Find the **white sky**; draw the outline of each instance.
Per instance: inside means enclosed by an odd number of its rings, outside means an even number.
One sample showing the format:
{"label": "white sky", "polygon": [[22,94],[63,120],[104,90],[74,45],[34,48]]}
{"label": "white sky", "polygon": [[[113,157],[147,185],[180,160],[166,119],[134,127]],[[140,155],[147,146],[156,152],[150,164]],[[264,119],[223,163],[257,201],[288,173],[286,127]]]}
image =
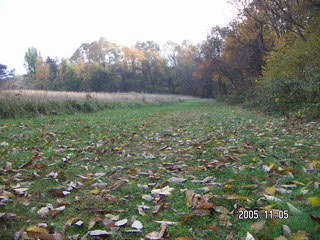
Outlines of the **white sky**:
{"label": "white sky", "polygon": [[0,42],[0,63],[7,65],[10,69],[15,68],[17,73],[22,74],[26,72],[23,65],[25,53],[29,47],[36,47],[43,57],[69,58],[81,43],[96,41],[101,37],[118,44],[130,46],[139,41],[153,40],[161,45],[170,40],[180,43],[186,38],[195,44],[205,39],[208,31],[215,25],[225,26],[236,14],[236,10],[225,0],[0,0],[0,21],[1,25]]}

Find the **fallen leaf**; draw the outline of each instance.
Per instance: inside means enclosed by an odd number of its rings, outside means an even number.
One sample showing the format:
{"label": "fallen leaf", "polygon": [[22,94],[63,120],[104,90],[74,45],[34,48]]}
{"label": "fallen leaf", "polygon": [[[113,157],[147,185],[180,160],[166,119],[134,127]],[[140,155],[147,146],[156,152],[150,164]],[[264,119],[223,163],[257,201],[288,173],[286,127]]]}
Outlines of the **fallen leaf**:
{"label": "fallen leaf", "polygon": [[267,193],[269,195],[275,195],[276,188],[274,187],[276,186],[271,186],[273,187],[267,187],[264,189],[265,193]]}
{"label": "fallen leaf", "polygon": [[285,236],[289,236],[293,235],[291,234],[291,230],[290,230],[289,226],[285,225],[283,225],[283,231]]}
{"label": "fallen leaf", "polygon": [[164,223],[168,225],[179,225],[179,222],[165,221],[155,221],[155,222],[160,224],[164,224]]}
{"label": "fallen leaf", "polygon": [[102,216],[93,216],[89,221],[88,226],[88,230],[92,229],[96,224],[103,221],[103,220]]}
{"label": "fallen leaf", "polygon": [[275,240],[287,240],[287,238],[283,236],[280,236],[274,239]]}
{"label": "fallen leaf", "polygon": [[145,237],[146,239],[153,240],[161,240],[165,234],[166,232],[167,224],[163,223],[162,223],[160,227],[160,231],[158,232],[155,231],[147,234]]}
{"label": "fallen leaf", "polygon": [[234,200],[249,200],[250,198],[245,196],[241,196],[236,194],[227,194],[225,195],[227,199]]}
{"label": "fallen leaf", "polygon": [[88,192],[94,194],[99,194],[100,192],[99,188],[98,187],[94,187],[94,189]]}
{"label": "fallen leaf", "polygon": [[310,218],[313,220],[318,222],[319,225],[320,223],[320,217],[315,217],[311,215],[310,214]]}
{"label": "fallen leaf", "polygon": [[250,232],[247,232],[245,240],[255,240],[255,239]]}
{"label": "fallen leaf", "polygon": [[215,206],[213,209],[217,212],[225,214],[229,214],[231,212],[229,210],[222,206]]}
{"label": "fallen leaf", "polygon": [[222,214],[218,216],[219,221],[219,225],[222,226],[227,227],[231,227],[232,225],[232,223],[230,221],[231,217],[226,214]]}
{"label": "fallen leaf", "polygon": [[143,228],[143,226],[141,222],[137,220],[136,220],[132,223],[131,227],[139,230]]}
{"label": "fallen leaf", "polygon": [[75,217],[75,218],[68,219],[64,225],[62,231],[64,233],[66,229],[72,225],[76,222],[79,221],[80,218],[79,217]]}
{"label": "fallen leaf", "polygon": [[205,216],[210,215],[210,210],[204,209],[197,209],[192,211],[190,212],[192,213],[188,213],[190,214],[184,216],[182,222],[183,223],[185,223],[189,218],[197,216]]}
{"label": "fallen leaf", "polygon": [[227,235],[225,240],[232,240],[234,236],[234,230],[233,230]]}
{"label": "fallen leaf", "polygon": [[296,233],[289,237],[288,240],[307,240],[309,239],[306,233],[304,232],[300,232]]}
{"label": "fallen leaf", "polygon": [[187,180],[183,178],[172,177],[166,181],[170,182],[168,183],[182,183]]}
{"label": "fallen leaf", "polygon": [[172,194],[170,193],[175,189],[168,186],[163,187],[165,188],[159,189],[154,189],[150,192],[153,194],[168,195]]}
{"label": "fallen leaf", "polygon": [[104,230],[93,230],[95,231],[90,231],[89,234],[91,236],[109,236],[113,233],[112,232],[108,232]]}
{"label": "fallen leaf", "polygon": [[289,208],[292,213],[296,213],[297,214],[302,213],[302,212],[291,204],[287,202],[287,204]]}
{"label": "fallen leaf", "polygon": [[187,207],[191,207],[193,203],[193,199],[195,195],[195,191],[191,189],[192,190],[187,190],[186,193],[186,203]]}
{"label": "fallen leaf", "polygon": [[111,191],[115,190],[117,189],[124,185],[128,182],[128,180],[124,180],[123,179],[119,180],[107,188]]}
{"label": "fallen leaf", "polygon": [[309,201],[307,202],[311,202],[309,203],[314,207],[320,206],[320,197],[310,197],[306,199]]}
{"label": "fallen leaf", "polygon": [[120,220],[116,222],[115,221],[115,226],[120,227],[126,225],[128,221],[129,220],[125,218],[125,219]]}
{"label": "fallen leaf", "polygon": [[249,230],[252,232],[257,232],[261,230],[261,228],[262,230],[266,222],[264,219],[263,221],[259,221],[254,223],[250,225]]}

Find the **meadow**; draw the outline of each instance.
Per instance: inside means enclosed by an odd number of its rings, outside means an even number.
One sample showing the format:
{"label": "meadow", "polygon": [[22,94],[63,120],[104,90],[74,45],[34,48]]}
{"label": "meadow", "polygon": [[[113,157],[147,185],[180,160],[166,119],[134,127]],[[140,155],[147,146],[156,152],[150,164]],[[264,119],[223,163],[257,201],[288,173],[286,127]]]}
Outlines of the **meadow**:
{"label": "meadow", "polygon": [[86,92],[49,91],[39,90],[0,90],[0,118],[7,118],[30,117],[48,115],[56,115],[85,112],[94,112],[114,108],[158,105],[174,102],[184,101],[193,98],[189,96],[165,94],[130,93],[108,93]]}
{"label": "meadow", "polygon": [[307,239],[316,240],[320,238],[320,198],[319,194],[320,142],[320,122],[301,123],[279,118],[264,116],[255,112],[246,111],[236,106],[229,106],[213,101],[192,99],[163,105],[146,105],[109,109],[93,113],[82,113],[70,115],[10,119],[2,120],[0,124],[0,239],[7,239],[133,239],[173,239],[177,240],[208,239],[268,239],[287,240]]}

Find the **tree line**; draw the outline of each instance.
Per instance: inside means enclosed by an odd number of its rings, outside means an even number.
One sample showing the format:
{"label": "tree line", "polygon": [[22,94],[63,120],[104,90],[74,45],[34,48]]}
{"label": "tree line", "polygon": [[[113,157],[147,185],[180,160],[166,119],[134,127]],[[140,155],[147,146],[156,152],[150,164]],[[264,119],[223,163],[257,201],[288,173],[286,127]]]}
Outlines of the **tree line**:
{"label": "tree line", "polygon": [[239,15],[226,27],[214,26],[201,43],[195,44],[185,41],[181,43],[169,42],[162,46],[153,41],[137,42],[133,47],[121,46],[102,38],[94,42],[81,44],[69,58],[60,60],[48,57],[44,59],[35,48],[29,48],[25,55],[25,65],[28,73],[23,77],[28,87],[35,89],[78,91],[119,91],[124,92],[131,91],[142,92],[183,94],[208,98],[222,99],[234,103],[238,102],[257,107],[265,111],[286,114],[292,114],[298,117],[318,118],[320,113],[320,68],[319,64],[320,54],[320,5],[318,0],[232,0],[233,4],[239,9]]}
{"label": "tree line", "polygon": [[68,59],[59,60],[48,57],[43,60],[36,48],[29,48],[25,55],[25,63],[28,74],[25,75],[25,79],[29,87],[35,89],[55,90],[78,91],[113,92],[117,91],[124,92],[132,91],[141,92],[182,94],[206,97],[212,97],[212,95],[201,86],[201,81],[196,77],[198,50],[194,45],[187,41],[180,44],[169,42],[161,48],[155,41],[138,42],[133,46],[120,46],[101,37],[99,40],[91,43],[84,43],[76,49],[72,56]]}

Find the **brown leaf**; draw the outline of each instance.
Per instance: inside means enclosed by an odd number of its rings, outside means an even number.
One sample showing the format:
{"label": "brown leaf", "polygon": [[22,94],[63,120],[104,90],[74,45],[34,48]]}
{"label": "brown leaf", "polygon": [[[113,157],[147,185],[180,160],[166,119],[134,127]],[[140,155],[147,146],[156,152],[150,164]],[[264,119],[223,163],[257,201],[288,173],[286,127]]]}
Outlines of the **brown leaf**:
{"label": "brown leaf", "polygon": [[28,167],[33,165],[33,160],[31,160],[28,162],[23,164],[19,167],[20,169],[23,168]]}
{"label": "brown leaf", "polygon": [[126,184],[128,181],[126,180],[120,179],[122,180],[119,180],[107,188],[111,191],[115,190]]}
{"label": "brown leaf", "polygon": [[50,190],[47,192],[55,197],[65,197],[65,195],[62,190],[57,189],[54,189]]}
{"label": "brown leaf", "polygon": [[185,223],[189,218],[197,216],[205,216],[210,215],[210,210],[204,209],[198,209],[194,210],[190,213],[189,214],[184,216],[182,222],[183,223]]}
{"label": "brown leaf", "polygon": [[219,225],[226,227],[228,227],[232,226],[232,223],[230,221],[231,217],[226,214],[222,214],[218,216],[219,221]]}
{"label": "brown leaf", "polygon": [[207,229],[216,230],[217,230],[220,228],[216,225],[208,225],[204,227]]}
{"label": "brown leaf", "polygon": [[234,230],[233,230],[227,235],[225,240],[232,240],[234,235]]}
{"label": "brown leaf", "polygon": [[166,223],[162,223],[160,227],[160,231],[158,232],[155,231],[153,232],[148,233],[145,237],[146,239],[153,240],[161,240],[166,233],[167,224]]}
{"label": "brown leaf", "polygon": [[259,221],[254,223],[250,225],[249,229],[250,233],[251,231],[253,232],[257,232],[261,230],[261,228],[262,230],[266,222],[264,219],[263,221]]}
{"label": "brown leaf", "polygon": [[320,217],[315,217],[311,215],[310,214],[310,218],[313,220],[318,222],[319,225],[320,223]]}
{"label": "brown leaf", "polygon": [[101,216],[93,216],[90,220],[88,224],[88,230],[92,229],[96,224],[103,221],[103,217]]}
{"label": "brown leaf", "polygon": [[171,177],[171,178],[167,180],[169,183],[182,183],[187,180],[184,178]]}
{"label": "brown leaf", "polygon": [[154,215],[157,214],[164,205],[164,203],[161,203],[157,205],[153,208],[152,214]]}

